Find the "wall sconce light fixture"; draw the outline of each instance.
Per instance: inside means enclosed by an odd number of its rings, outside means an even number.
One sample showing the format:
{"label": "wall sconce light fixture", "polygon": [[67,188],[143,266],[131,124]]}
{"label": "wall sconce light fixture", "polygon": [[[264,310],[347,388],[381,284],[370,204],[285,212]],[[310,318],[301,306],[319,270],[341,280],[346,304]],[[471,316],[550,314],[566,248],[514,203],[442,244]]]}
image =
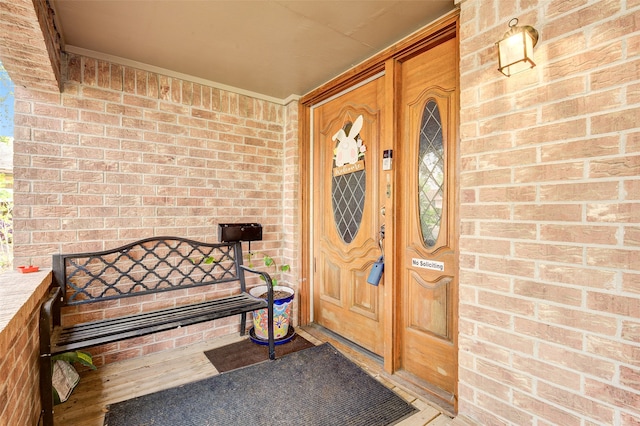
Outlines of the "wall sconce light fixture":
{"label": "wall sconce light fixture", "polygon": [[537,43],[539,35],[536,29],[531,26],[517,26],[518,18],[513,18],[509,23],[509,31],[506,32],[502,40],[497,42],[499,57],[499,66],[498,70],[508,77],[517,73],[534,67],[535,63],[533,60],[533,48]]}

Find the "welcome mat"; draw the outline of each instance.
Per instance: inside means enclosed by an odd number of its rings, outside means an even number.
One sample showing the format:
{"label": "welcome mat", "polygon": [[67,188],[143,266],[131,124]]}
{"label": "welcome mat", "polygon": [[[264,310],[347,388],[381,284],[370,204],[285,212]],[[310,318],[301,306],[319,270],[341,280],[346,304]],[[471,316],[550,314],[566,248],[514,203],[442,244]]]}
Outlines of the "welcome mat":
{"label": "welcome mat", "polygon": [[[268,360],[268,346],[255,343],[248,338],[238,342],[210,350],[204,353],[217,370],[222,373],[238,368],[250,365]],[[280,357],[304,349],[309,348],[315,345],[297,334],[288,342],[281,344],[275,346],[276,353],[276,357]]]}
{"label": "welcome mat", "polygon": [[368,374],[326,342],[321,345],[299,351],[273,361],[264,362],[217,375],[203,380],[136,398],[109,406],[104,426],[131,426],[152,425],[156,426],[247,425],[382,426],[395,424],[416,411],[414,407]]}

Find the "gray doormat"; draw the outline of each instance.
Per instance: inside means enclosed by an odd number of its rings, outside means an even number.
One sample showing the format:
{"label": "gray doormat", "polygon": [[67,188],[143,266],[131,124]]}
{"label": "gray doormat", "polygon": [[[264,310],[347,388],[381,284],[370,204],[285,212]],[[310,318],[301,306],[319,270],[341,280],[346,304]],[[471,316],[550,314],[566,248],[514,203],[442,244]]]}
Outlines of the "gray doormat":
{"label": "gray doormat", "polygon": [[178,387],[136,398],[109,406],[104,425],[109,426],[151,426],[252,425],[381,426],[394,424],[415,412],[415,408],[353,363],[329,344],[324,344],[299,351],[282,358],[252,365]]}

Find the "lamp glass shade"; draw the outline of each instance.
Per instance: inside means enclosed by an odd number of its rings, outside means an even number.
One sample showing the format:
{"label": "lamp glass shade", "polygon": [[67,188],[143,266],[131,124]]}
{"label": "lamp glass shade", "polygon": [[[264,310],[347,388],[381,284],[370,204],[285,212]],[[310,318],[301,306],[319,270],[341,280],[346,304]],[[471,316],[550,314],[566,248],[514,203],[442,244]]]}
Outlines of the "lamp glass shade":
{"label": "lamp glass shade", "polygon": [[533,47],[536,41],[528,30],[522,27],[516,27],[498,42],[499,58],[499,71],[505,75],[510,76],[517,73],[534,67],[535,63],[532,58],[533,56]]}

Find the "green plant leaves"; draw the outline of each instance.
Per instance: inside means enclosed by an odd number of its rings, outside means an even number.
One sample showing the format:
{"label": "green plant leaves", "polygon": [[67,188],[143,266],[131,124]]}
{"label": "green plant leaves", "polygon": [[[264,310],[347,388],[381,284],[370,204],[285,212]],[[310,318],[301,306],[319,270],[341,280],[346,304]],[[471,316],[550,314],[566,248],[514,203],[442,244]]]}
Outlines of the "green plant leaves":
{"label": "green plant leaves", "polygon": [[71,363],[78,363],[82,365],[86,366],[94,370],[97,368],[93,363],[91,354],[81,351],[71,351],[52,356],[52,361],[58,360],[62,360]]}
{"label": "green plant leaves", "polygon": [[[291,270],[290,265],[286,264],[279,267],[278,266],[275,261],[271,256],[267,255],[263,255],[263,262],[266,267],[273,267],[276,272],[280,271],[283,272],[287,272]],[[252,260],[253,256],[257,254],[257,253],[248,252],[247,255],[248,267],[253,268]],[[272,286],[278,286],[278,281],[277,277],[272,277]],[[260,276],[260,279],[264,281],[265,280],[263,276]]]}
{"label": "green plant leaves", "polygon": [[208,265],[213,263],[217,263],[219,261],[214,258],[210,256],[205,256],[207,257],[203,257],[199,262],[195,259],[193,258],[189,258],[189,259],[193,264],[202,263]]}

